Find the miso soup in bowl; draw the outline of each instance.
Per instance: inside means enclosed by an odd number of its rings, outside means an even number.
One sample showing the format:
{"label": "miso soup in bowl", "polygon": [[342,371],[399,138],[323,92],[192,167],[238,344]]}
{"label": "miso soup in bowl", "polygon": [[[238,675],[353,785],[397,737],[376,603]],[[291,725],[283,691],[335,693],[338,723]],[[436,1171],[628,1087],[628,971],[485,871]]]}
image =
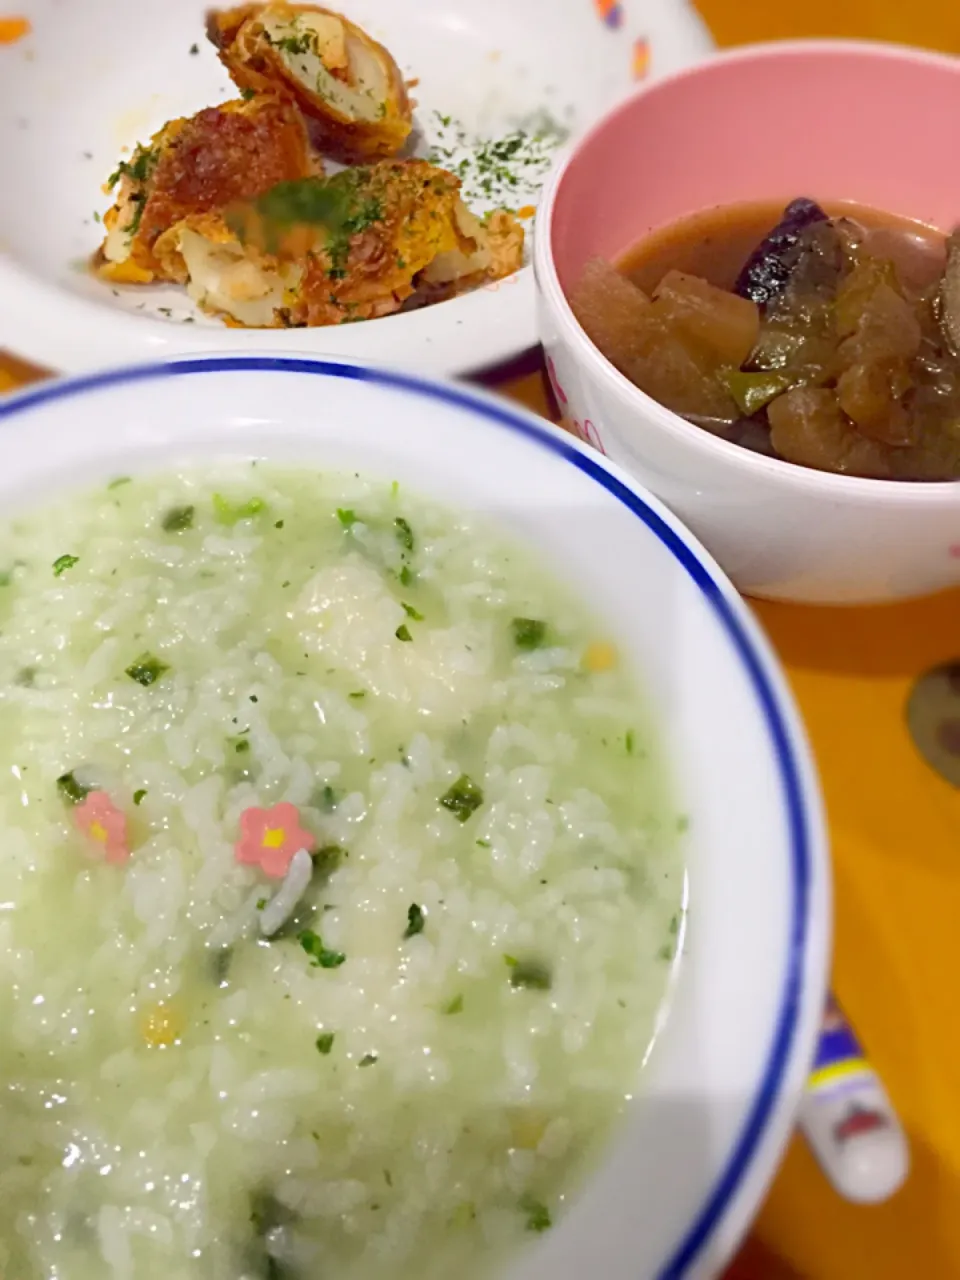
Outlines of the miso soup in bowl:
{"label": "miso soup in bowl", "polygon": [[0,406],[5,457],[0,555],[0,955],[3,1070],[0,1261],[10,1277],[124,1277],[399,1280],[465,1276],[573,1280],[592,1267],[611,1279],[709,1274],[723,1263],[756,1209],[791,1128],[822,1009],[829,926],[825,841],[816,783],[800,725],[773,656],[730,584],[682,526],[622,472],[548,425],[474,392],[353,365],[298,359],[209,357],[45,386]]}
{"label": "miso soup in bowl", "polygon": [[960,581],[956,520],[960,472],[960,237],[960,192],[937,158],[960,107],[960,74],[954,60],[903,49],[850,42],[787,43],[741,49],[642,90],[583,138],[551,177],[538,256],[542,327],[554,383],[566,414],[580,434],[632,468],[693,525],[744,591],[785,598],[852,603],[919,594]]}

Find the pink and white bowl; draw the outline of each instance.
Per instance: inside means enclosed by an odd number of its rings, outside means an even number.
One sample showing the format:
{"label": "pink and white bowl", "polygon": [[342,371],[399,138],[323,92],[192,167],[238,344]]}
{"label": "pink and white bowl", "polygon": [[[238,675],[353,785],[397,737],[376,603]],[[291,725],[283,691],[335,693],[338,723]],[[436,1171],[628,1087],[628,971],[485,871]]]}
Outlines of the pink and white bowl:
{"label": "pink and white bowl", "polygon": [[579,435],[643,481],[695,531],[744,593],[805,602],[857,604],[917,596],[960,584],[960,484],[879,481],[822,473],[750,452],[691,425],[636,388],[599,353],[574,317],[565,296],[589,258],[615,258],[645,234],[688,214],[719,204],[807,195],[827,202],[851,200],[947,230],[960,223],[960,174],[949,158],[960,129],[960,60],[903,47],[850,41],[806,41],[750,46],[713,57],[699,65],[645,86],[617,106],[564,154],[547,181],[540,208],[535,256],[540,328],[551,381],[566,420]]}

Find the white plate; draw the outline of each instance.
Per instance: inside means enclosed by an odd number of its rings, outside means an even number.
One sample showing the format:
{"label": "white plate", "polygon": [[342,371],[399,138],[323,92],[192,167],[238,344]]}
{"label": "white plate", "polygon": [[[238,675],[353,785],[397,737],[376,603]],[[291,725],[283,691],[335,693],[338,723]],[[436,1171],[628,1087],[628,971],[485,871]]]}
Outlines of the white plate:
{"label": "white plate", "polygon": [[[54,368],[76,371],[107,363],[210,349],[300,350],[384,359],[426,371],[462,373],[495,364],[537,344],[532,270],[527,267],[506,281],[423,311],[338,328],[291,332],[230,330],[195,311],[182,290],[172,287],[112,289],[84,269],[103,232],[93,217],[110,206],[99,188],[125,148],[145,139],[165,121],[237,95],[204,35],[205,0],[21,0],[12,8],[30,18],[34,32],[16,45],[0,46],[0,155],[3,159],[4,198],[0,204],[0,345]],[[472,137],[500,138],[544,111],[566,129],[581,130],[644,74],[660,74],[691,62],[710,49],[709,37],[686,0],[488,0],[481,5],[460,0],[344,0],[343,11],[387,44],[406,73],[419,77],[416,118],[422,151],[449,142],[453,127],[443,129],[439,116],[453,117]],[[533,165],[530,184],[507,194],[504,202],[515,208],[535,202],[543,172]]]}
{"label": "white plate", "polygon": [[0,404],[0,439],[6,446],[0,476],[0,505],[17,509],[46,499],[53,491],[194,460],[261,457],[368,473],[478,513],[530,546],[578,593],[639,675],[653,706],[689,828],[685,840],[690,902],[668,1012],[633,1105],[593,1178],[548,1232],[506,1272],[502,1280],[702,1280],[724,1263],[756,1211],[789,1135],[820,1025],[830,934],[829,876],[823,816],[810,754],[784,678],[749,609],[690,533],[622,470],[545,422],[475,391],[341,362],[243,356],[203,358],[44,385]]}

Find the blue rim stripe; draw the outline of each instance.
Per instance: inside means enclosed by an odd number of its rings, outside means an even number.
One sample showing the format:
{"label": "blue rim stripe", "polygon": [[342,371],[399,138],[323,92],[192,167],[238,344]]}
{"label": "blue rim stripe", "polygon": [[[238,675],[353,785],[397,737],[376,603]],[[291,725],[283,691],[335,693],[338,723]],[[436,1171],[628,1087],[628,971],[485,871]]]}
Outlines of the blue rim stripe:
{"label": "blue rim stripe", "polygon": [[796,1032],[800,1004],[812,876],[810,839],[800,771],[776,694],[737,611],[718,582],[676,532],[632,490],[608,472],[601,463],[508,408],[476,399],[471,391],[369,367],[319,359],[246,356],[215,356],[125,368],[59,382],[45,383],[0,405],[0,422],[37,406],[89,391],[160,378],[237,371],[295,373],[363,381],[408,392],[469,411],[533,441],[577,467],[637,516],[683,567],[710,605],[746,668],[763,713],[778,762],[790,840],[790,856],[794,890],[786,978],[775,1034],[763,1079],[740,1136],[722,1174],[686,1237],[661,1271],[658,1280],[679,1280],[707,1243],[739,1187],[762,1139],[782,1085]]}

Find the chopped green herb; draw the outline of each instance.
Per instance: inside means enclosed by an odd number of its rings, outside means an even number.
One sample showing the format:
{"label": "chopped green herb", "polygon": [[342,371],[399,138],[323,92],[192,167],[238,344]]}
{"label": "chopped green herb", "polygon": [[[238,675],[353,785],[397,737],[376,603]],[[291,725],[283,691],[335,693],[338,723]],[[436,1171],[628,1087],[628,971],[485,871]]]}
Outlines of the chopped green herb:
{"label": "chopped green herb", "polygon": [[53,563],[54,576],[58,577],[78,563],[79,557],[69,554],[64,554],[57,558]]}
{"label": "chopped green herb", "polygon": [[519,123],[512,132],[497,138],[469,136],[461,124],[449,117],[435,113],[434,118],[439,126],[437,143],[428,156],[429,160],[456,174],[464,184],[464,198],[468,203],[481,201],[494,206],[519,203],[528,192],[531,197],[540,186],[557,147],[570,131],[542,109]]}
{"label": "chopped green herb", "polygon": [[378,1055],[375,1053],[366,1053],[360,1060],[358,1064],[359,1067],[364,1067],[375,1064],[378,1060]]}
{"label": "chopped green herb", "polygon": [[402,606],[408,617],[415,621],[424,621],[424,615],[411,605],[405,602],[401,602]]}
{"label": "chopped green herb", "polygon": [[189,53],[193,56],[198,55],[199,51],[199,47],[197,43],[195,43],[190,46]]}
{"label": "chopped green herb", "polygon": [[532,651],[542,646],[546,633],[546,624],[542,620],[518,617],[512,620],[511,625],[514,642],[517,648],[526,651]]}
{"label": "chopped green herb", "polygon": [[125,674],[130,678],[145,687],[149,686],[157,682],[169,669],[168,665],[164,663],[149,653],[144,653],[137,658],[135,662],[125,669]]}
{"label": "chopped green herb", "polygon": [[528,1193],[520,1197],[519,1206],[520,1210],[526,1217],[526,1230],[540,1233],[550,1228],[552,1224],[551,1216],[546,1206]]}
{"label": "chopped green herb", "polygon": [[139,807],[148,793],[146,789],[137,789],[133,795],[133,802],[135,806]]}
{"label": "chopped green herb", "polygon": [[279,38],[275,40],[268,35],[267,38],[269,42],[282,51],[292,55],[302,55],[316,51],[316,35],[310,31]]}
{"label": "chopped green herb", "polygon": [[244,737],[240,737],[232,740],[236,754],[243,754],[250,751],[250,740]]}
{"label": "chopped green herb", "polygon": [[71,771],[57,778],[56,783],[57,788],[63,798],[71,804],[75,805],[81,803],[93,788],[79,783]]}
{"label": "chopped green herb", "polygon": [[251,101],[256,95],[256,90],[249,88],[241,88],[241,96],[244,101]]}
{"label": "chopped green herb", "polygon": [[280,520],[276,521],[274,527],[277,529],[284,529],[284,520],[280,519]]}
{"label": "chopped green herb", "polygon": [[[259,1190],[252,1195],[250,1201],[250,1222],[257,1235],[265,1237],[272,1231],[290,1224],[293,1216],[291,1211],[285,1206],[268,1190]],[[271,1275],[268,1280],[274,1280]]]}
{"label": "chopped green herb", "polygon": [[262,897],[257,900],[256,907],[257,910],[260,911],[264,910],[269,900],[267,897]]}
{"label": "chopped green herb", "polygon": [[516,966],[518,962],[516,957],[504,952],[504,962],[508,967],[512,967]]}
{"label": "chopped green herb", "polygon": [[404,587],[412,585],[415,579],[415,575],[408,565],[403,565],[399,574],[399,581]]}
{"label": "chopped green herb", "polygon": [[135,193],[129,197],[131,205],[133,206],[133,214],[131,220],[123,229],[131,237],[135,235],[139,229],[143,214],[146,202],[146,195],[143,193]]}
{"label": "chopped green herb", "polygon": [[192,505],[171,508],[162,519],[162,529],[167,532],[182,532],[192,528],[196,508]]}
{"label": "chopped green herb", "polygon": [[348,695],[349,698],[353,700],[362,700],[366,695],[366,690],[358,690],[356,691],[351,691]]}
{"label": "chopped green herb", "polygon": [[279,248],[285,235],[291,228],[304,225],[316,227],[321,231],[328,274],[331,278],[343,278],[353,237],[383,218],[384,181],[373,168],[354,167],[329,176],[316,176],[280,182],[236,211],[227,214],[227,223],[243,242],[254,232],[270,253]]}
{"label": "chopped green herb", "polygon": [[512,987],[540,990],[549,990],[552,985],[552,979],[550,971],[545,965],[537,961],[518,960],[510,966],[511,970],[510,980]]}
{"label": "chopped green herb", "polygon": [[251,518],[265,510],[266,504],[262,498],[255,496],[239,504],[232,502],[219,493],[214,493],[212,500],[215,518],[220,523],[231,526],[242,520]]}
{"label": "chopped green herb", "polygon": [[329,785],[324,785],[321,795],[321,806],[326,812],[331,812],[336,808],[338,801],[337,793],[333,787]]}
{"label": "chopped green herb", "polygon": [[127,484],[132,483],[132,478],[128,476],[122,476],[114,479],[107,486],[108,490],[113,490]]}
{"label": "chopped green herb", "polygon": [[476,1208],[472,1201],[462,1201],[456,1207],[451,1216],[450,1225],[463,1228],[467,1226],[476,1219]]}
{"label": "chopped green herb", "polygon": [[290,1265],[280,1259],[268,1254],[266,1258],[266,1265],[263,1274],[263,1280],[298,1280],[299,1272],[294,1272]]}
{"label": "chopped green herb", "polygon": [[418,904],[414,903],[409,906],[407,916],[408,923],[403,935],[404,940],[423,932],[425,925],[426,918],[423,910]]}
{"label": "chopped green herb", "polygon": [[412,642],[412,636],[406,624],[401,624],[396,630],[395,635],[397,639],[403,642]]}
{"label": "chopped green herb", "polygon": [[394,521],[396,539],[407,552],[413,552],[415,543],[412,529],[408,521],[403,517],[396,517]]}
{"label": "chopped green herb", "polygon": [[329,1055],[332,1049],[335,1037],[335,1033],[330,1032],[320,1033],[316,1040],[316,1047],[320,1054],[325,1055]]}
{"label": "chopped green herb", "polygon": [[476,845],[482,848],[487,849],[491,848],[491,841],[484,839],[476,839]]}
{"label": "chopped green herb", "polygon": [[326,948],[323,944],[320,936],[310,930],[305,930],[299,934],[299,941],[303,949],[310,958],[312,966],[327,969],[334,969],[343,964],[346,958],[344,953]]}
{"label": "chopped green herb", "polygon": [[159,150],[152,150],[138,145],[130,162],[121,161],[116,170],[108,177],[108,187],[113,188],[122,177],[128,177],[134,182],[140,184],[146,182],[159,160]]}
{"label": "chopped green herb", "polygon": [[628,755],[633,755],[635,744],[634,734],[632,730],[628,730],[625,735],[625,750]]}
{"label": "chopped green herb", "polygon": [[211,958],[210,968],[212,980],[219,986],[223,985],[227,980],[233,959],[233,949],[228,946],[218,947]]}
{"label": "chopped green herb", "polygon": [[463,1009],[464,1003],[462,994],[457,994],[443,1007],[442,1012],[446,1015],[454,1015],[460,1013]]}
{"label": "chopped green herb", "polygon": [[315,873],[327,880],[337,870],[346,854],[342,847],[335,844],[330,844],[322,847],[312,854]]}
{"label": "chopped green herb", "polygon": [[358,518],[352,509],[341,508],[337,508],[336,513],[338,520],[345,529],[349,529],[352,525],[358,521]]}
{"label": "chopped green herb", "polygon": [[451,812],[461,823],[465,823],[483,803],[483,792],[472,780],[468,775],[463,773],[439,799],[439,803]]}
{"label": "chopped green herb", "polygon": [[28,666],[20,669],[15,678],[15,683],[18,687],[29,688],[33,688],[35,684],[36,669]]}

